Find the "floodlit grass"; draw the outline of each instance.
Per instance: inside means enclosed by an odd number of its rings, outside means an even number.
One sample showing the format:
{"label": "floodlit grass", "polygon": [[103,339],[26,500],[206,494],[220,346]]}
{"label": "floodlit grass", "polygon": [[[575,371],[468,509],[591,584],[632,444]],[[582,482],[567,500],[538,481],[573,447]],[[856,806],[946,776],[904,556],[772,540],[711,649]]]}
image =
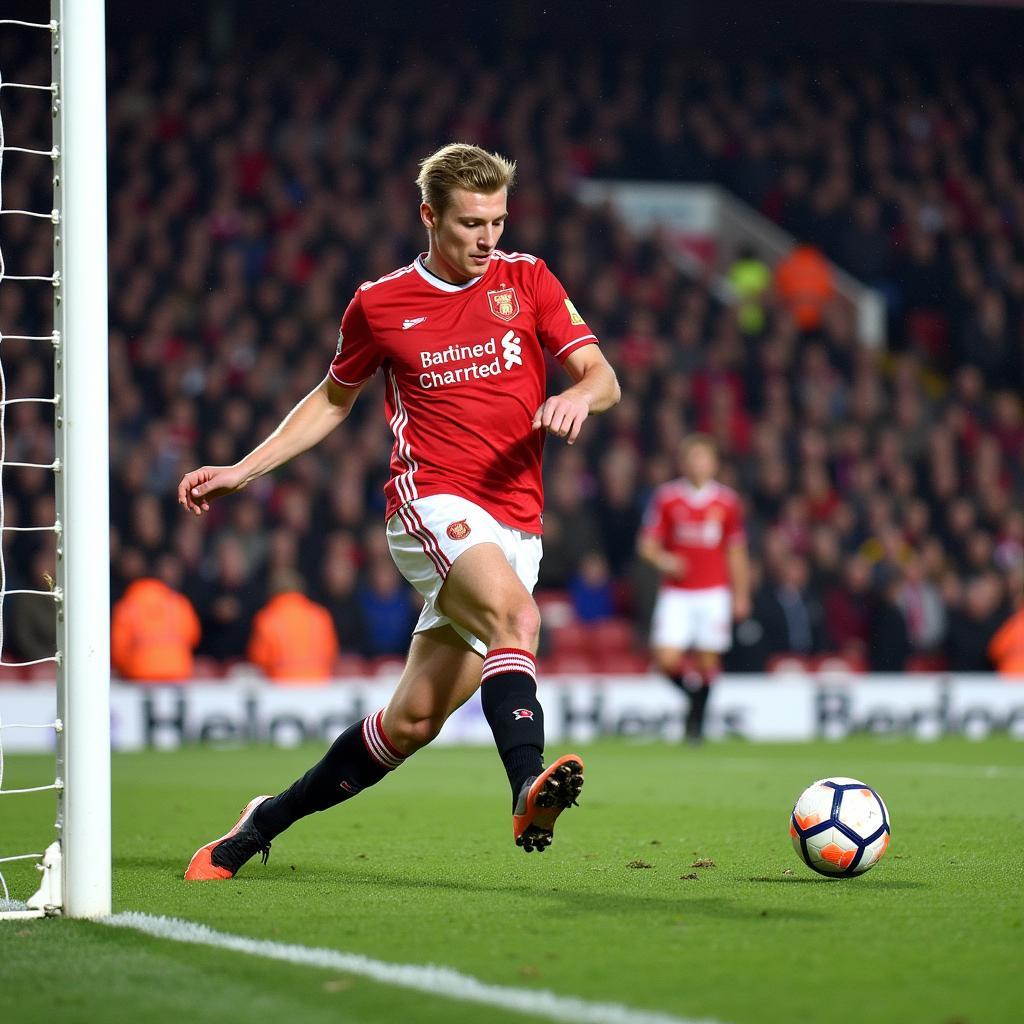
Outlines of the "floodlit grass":
{"label": "floodlit grass", "polygon": [[[197,845],[226,831],[251,795],[279,790],[319,755],[319,750],[234,749],[118,755],[114,761],[115,907],[200,921],[225,932],[360,953],[386,961],[447,965],[487,982],[736,1023],[1019,1022],[1024,1004],[1024,745],[1007,740],[921,744],[858,740],[835,744],[757,746],[727,742],[698,750],[610,741],[583,749],[588,779],[581,806],[562,817],[555,845],[545,854],[525,855],[512,844],[507,786],[493,750],[427,749],[375,789],[278,837],[267,867],[253,861],[232,882],[187,886],[180,875]],[[516,1021],[525,1018],[317,970],[156,940],[96,924],[57,921],[0,923],[0,1019],[16,1024],[86,1021],[204,1022],[242,1019],[285,1022]],[[810,872],[791,850],[787,830],[791,802],[808,783],[827,774],[859,777],[882,793],[893,818],[893,842],[880,865],[861,878],[829,881]],[[7,853],[46,845],[53,811],[52,797],[0,800],[0,846]],[[40,782],[53,763],[45,758],[8,757],[5,785]],[[21,898],[31,890],[35,872],[28,866],[4,872]]]}

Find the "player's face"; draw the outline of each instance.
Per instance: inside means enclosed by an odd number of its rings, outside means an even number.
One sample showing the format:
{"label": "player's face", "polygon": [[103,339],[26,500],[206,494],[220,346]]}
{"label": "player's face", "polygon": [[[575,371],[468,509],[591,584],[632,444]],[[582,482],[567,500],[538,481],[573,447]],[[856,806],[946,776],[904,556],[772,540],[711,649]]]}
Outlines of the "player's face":
{"label": "player's face", "polygon": [[474,193],[456,188],[451,195],[450,206],[437,218],[428,203],[421,206],[421,219],[430,231],[431,247],[430,258],[432,271],[456,283],[461,283],[483,275],[489,266],[491,255],[501,237],[507,217],[507,194],[505,188],[491,194]]}
{"label": "player's face", "polygon": [[700,486],[712,479],[717,469],[717,459],[714,451],[703,445],[698,444],[690,448],[685,456],[683,469],[686,475],[695,486]]}

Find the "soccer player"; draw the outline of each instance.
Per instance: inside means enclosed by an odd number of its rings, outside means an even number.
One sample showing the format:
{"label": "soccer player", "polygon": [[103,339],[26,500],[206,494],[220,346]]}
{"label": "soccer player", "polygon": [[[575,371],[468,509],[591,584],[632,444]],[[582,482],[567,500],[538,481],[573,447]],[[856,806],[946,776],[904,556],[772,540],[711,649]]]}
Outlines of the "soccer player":
{"label": "soccer player", "polygon": [[749,564],[739,499],[734,491],[713,480],[718,468],[717,451],[713,439],[696,433],[683,441],[681,448],[682,477],[656,488],[646,511],[638,546],[639,554],[662,573],[662,583],[654,611],[651,635],[652,652],[657,666],[689,700],[684,734],[689,742],[701,742],[711,684],[720,672],[720,654],[730,648],[732,619],[743,620],[750,615]]}
{"label": "soccer player", "polygon": [[[203,467],[186,474],[178,487],[179,504],[196,515],[319,442],[346,418],[363,385],[378,371],[386,378],[385,410],[394,436],[386,514],[387,539],[396,565],[425,600],[403,673],[389,704],[341,734],[320,761],[279,795],[251,799],[230,833],[198,849],[186,870],[186,880],[229,879],[258,851],[266,860],[271,840],[304,816],[329,808],[376,784],[437,735],[446,719],[479,689],[482,706],[506,770],[512,793],[514,839],[527,853],[549,846],[557,816],[576,801],[583,784],[583,761],[571,753],[543,768],[544,720],[537,694],[535,653],[541,621],[532,593],[541,559],[542,505],[541,456],[545,432],[574,444],[588,416],[611,408],[620,398],[618,383],[594,336],[544,262],[535,256],[496,249],[508,218],[506,197],[514,179],[515,163],[474,146],[453,143],[424,159],[417,181],[430,248],[408,265],[359,287],[343,316],[336,354],[324,380],[302,400],[267,439],[234,466]],[[545,352],[563,364],[574,384],[546,399]]]}

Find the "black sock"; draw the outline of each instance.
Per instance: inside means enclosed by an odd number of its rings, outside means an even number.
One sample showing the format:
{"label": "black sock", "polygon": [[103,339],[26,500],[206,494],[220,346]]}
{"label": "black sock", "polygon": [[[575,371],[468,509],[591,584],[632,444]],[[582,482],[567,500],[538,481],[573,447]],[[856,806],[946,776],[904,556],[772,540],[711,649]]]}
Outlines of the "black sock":
{"label": "black sock", "polygon": [[405,759],[385,735],[381,723],[383,712],[379,711],[352,726],[338,737],[321,760],[286,790],[261,804],[254,813],[253,822],[263,837],[269,841],[303,817],[338,804],[380,781]]}
{"label": "black sock", "polygon": [[672,684],[683,693],[689,693],[684,678],[682,671],[680,670],[673,674],[668,674],[667,677]]}
{"label": "black sock", "polygon": [[698,685],[687,691],[689,695],[689,706],[686,719],[685,733],[688,740],[698,740],[702,738],[706,711],[710,692],[710,686],[703,678]]}
{"label": "black sock", "polygon": [[541,773],[543,767],[544,727],[543,711],[537,697],[535,657],[528,651],[512,648],[497,648],[489,652],[483,663],[481,689],[481,704],[508,776],[514,803],[526,779]]}

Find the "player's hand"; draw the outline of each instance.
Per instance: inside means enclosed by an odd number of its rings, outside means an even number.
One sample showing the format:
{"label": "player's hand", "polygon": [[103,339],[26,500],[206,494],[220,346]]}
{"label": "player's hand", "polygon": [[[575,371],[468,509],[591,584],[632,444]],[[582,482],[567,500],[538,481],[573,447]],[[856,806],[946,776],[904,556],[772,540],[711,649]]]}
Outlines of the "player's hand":
{"label": "player's hand", "polygon": [[204,466],[185,475],[179,484],[178,491],[178,504],[198,517],[209,510],[211,501],[241,489],[245,482],[241,471],[235,466]]}
{"label": "player's hand", "polygon": [[750,598],[746,595],[734,595],[732,605],[733,618],[737,622],[742,622],[749,618],[752,610]]}
{"label": "player's hand", "polygon": [[676,579],[680,579],[685,576],[689,568],[689,560],[683,555],[666,552],[665,555],[662,569],[665,574]]}
{"label": "player's hand", "polygon": [[588,400],[568,393],[550,397],[539,407],[533,419],[532,426],[534,430],[543,429],[556,436],[566,438],[569,445],[573,444],[578,437],[583,424],[589,414],[590,409]]}

